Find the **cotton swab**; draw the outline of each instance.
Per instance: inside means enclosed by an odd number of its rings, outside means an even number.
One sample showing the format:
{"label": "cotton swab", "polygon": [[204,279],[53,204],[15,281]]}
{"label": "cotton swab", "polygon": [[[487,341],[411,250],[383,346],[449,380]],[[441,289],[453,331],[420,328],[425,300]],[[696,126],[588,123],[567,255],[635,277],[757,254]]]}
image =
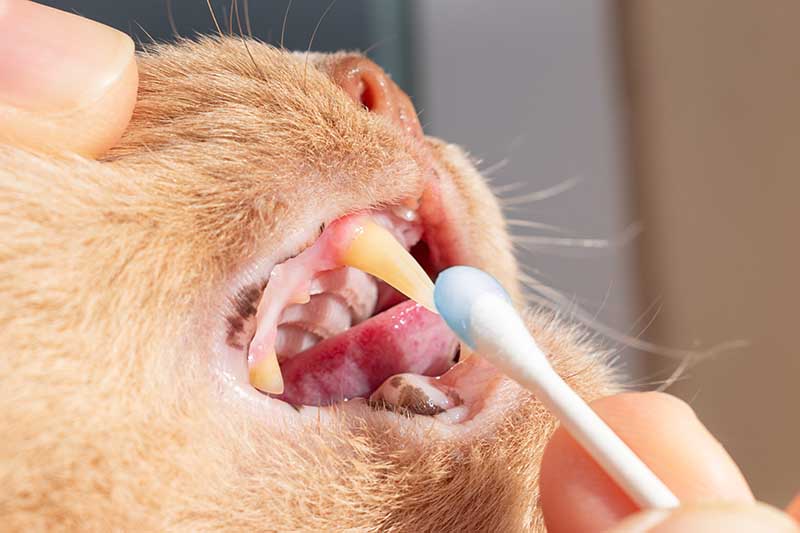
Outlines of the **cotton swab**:
{"label": "cotton swab", "polygon": [[434,290],[435,306],[448,325],[462,341],[508,376],[533,393],[560,421],[567,430],[635,502],[643,508],[671,508],[679,505],[679,500],[641,460],[557,374],[515,310],[507,293],[495,279],[483,271],[471,267],[457,266],[445,270],[438,275]]}

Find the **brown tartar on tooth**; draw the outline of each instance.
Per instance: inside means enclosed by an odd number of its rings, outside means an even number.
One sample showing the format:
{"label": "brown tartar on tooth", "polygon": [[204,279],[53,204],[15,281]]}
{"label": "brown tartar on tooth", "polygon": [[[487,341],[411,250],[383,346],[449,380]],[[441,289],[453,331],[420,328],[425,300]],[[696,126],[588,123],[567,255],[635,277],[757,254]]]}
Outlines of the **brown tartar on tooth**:
{"label": "brown tartar on tooth", "polygon": [[444,391],[432,384],[433,378],[412,374],[399,374],[388,379],[370,396],[368,403],[372,408],[390,410],[403,414],[433,416],[444,412],[448,409],[463,404],[463,401],[455,391]]}

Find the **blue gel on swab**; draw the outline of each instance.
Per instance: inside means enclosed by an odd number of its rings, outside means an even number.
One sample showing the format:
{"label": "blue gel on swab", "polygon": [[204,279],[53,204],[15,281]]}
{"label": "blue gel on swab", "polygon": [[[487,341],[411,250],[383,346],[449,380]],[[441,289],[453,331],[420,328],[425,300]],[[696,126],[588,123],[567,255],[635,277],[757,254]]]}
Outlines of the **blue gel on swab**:
{"label": "blue gel on swab", "polygon": [[438,275],[434,290],[434,302],[437,309],[447,324],[465,344],[474,350],[475,346],[470,332],[470,312],[473,300],[484,294],[495,294],[504,299],[510,304],[511,300],[504,288],[491,276],[475,268],[466,266],[454,266],[443,271]]}
{"label": "blue gel on swab", "polygon": [[680,502],[665,485],[563,380],[551,366],[548,359],[530,334],[526,325],[516,312],[508,294],[492,276],[478,269],[464,266],[455,266],[440,272],[434,287],[434,302],[437,310],[459,339],[509,377],[534,394],[560,421],[562,425],[635,502],[644,508],[668,508],[677,506]]}

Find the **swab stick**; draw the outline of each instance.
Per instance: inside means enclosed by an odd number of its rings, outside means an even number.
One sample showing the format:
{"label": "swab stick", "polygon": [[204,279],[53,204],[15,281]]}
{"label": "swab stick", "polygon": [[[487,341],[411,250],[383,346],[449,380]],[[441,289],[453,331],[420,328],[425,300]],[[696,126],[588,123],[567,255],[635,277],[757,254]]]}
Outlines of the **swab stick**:
{"label": "swab stick", "polygon": [[642,461],[557,374],[515,310],[507,293],[494,278],[482,271],[471,267],[456,266],[440,273],[435,284],[434,299],[437,310],[461,340],[508,376],[533,393],[560,421],[563,426],[635,502],[643,508],[671,508],[679,505],[678,499]]}

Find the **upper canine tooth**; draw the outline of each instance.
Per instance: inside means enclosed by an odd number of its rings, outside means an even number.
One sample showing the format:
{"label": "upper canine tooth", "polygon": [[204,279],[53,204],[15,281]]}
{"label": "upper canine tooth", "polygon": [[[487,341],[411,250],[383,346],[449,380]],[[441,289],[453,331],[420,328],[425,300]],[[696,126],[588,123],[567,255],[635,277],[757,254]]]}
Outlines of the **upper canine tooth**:
{"label": "upper canine tooth", "polygon": [[363,218],[355,229],[352,239],[340,258],[341,263],[366,272],[384,281],[405,295],[436,314],[433,298],[434,284],[422,268],[413,257],[397,240],[390,231],[369,219]]}

